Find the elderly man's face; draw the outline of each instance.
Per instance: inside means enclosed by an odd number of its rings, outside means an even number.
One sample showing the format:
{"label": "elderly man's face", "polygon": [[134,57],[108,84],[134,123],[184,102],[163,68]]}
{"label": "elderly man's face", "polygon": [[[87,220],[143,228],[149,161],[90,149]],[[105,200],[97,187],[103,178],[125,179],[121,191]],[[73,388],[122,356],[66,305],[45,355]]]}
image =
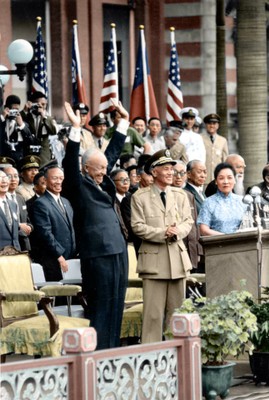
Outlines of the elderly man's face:
{"label": "elderly man's face", "polygon": [[9,187],[9,177],[2,171],[0,171],[0,197],[4,197],[8,191]]}
{"label": "elderly man's face", "polygon": [[204,185],[207,176],[207,172],[206,167],[202,162],[198,162],[196,163],[195,163],[191,170],[187,172],[188,182],[189,182],[196,186],[200,186]]}
{"label": "elderly man's face", "polygon": [[84,167],[87,174],[99,185],[103,182],[103,179],[107,172],[107,168],[108,164],[106,157],[101,153],[96,153],[89,157]]}
{"label": "elderly man's face", "polygon": [[173,176],[174,172],[173,165],[172,165],[168,163],[160,166],[156,166],[152,171],[152,174],[154,179],[154,183],[158,186],[164,190],[167,186],[172,185],[173,181]]}
{"label": "elderly man's face", "polygon": [[174,167],[174,173],[173,182],[173,186],[181,188],[185,183],[186,181],[187,176],[186,175],[186,167],[182,164],[176,164]]}
{"label": "elderly man's face", "polygon": [[236,172],[236,174],[244,174],[244,171],[246,166],[243,158],[239,157],[241,158],[236,158],[233,160],[229,162],[232,165]]}
{"label": "elderly man's face", "polygon": [[19,183],[19,176],[18,172],[15,168],[11,167],[6,167],[4,171],[6,173],[10,180],[9,183],[9,191],[14,192],[17,187]]}

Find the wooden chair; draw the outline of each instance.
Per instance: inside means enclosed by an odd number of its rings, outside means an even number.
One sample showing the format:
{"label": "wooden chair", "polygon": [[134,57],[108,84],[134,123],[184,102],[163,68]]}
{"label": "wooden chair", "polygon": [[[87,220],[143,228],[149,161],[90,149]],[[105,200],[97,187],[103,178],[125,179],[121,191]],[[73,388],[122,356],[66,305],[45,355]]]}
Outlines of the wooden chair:
{"label": "wooden chair", "polygon": [[[21,253],[11,247],[6,247],[0,253],[0,344],[1,360],[5,362],[5,355],[9,353],[23,354],[43,356],[58,356],[61,354],[62,342],[62,334],[64,329],[78,327],[89,327],[89,320],[80,318],[72,318],[60,315],[56,316],[51,307],[52,298],[45,295],[44,291],[34,289],[30,258],[27,253]],[[45,315],[39,315],[38,308],[38,303],[44,311]]]}

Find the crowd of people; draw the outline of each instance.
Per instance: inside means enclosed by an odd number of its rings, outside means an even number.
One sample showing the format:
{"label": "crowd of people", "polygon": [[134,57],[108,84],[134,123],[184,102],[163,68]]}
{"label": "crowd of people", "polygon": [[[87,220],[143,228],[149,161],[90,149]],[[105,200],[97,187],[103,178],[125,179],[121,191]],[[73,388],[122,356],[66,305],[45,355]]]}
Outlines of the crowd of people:
{"label": "crowd of people", "polygon": [[[82,284],[88,305],[88,318],[98,334],[98,349],[120,346],[120,333],[126,288],[128,284],[128,266],[127,243],[133,243],[137,257],[137,270],[143,281],[143,315],[142,344],[161,340],[174,309],[179,307],[185,296],[186,280],[191,272],[205,272],[203,250],[199,242],[200,235],[216,235],[236,232],[240,227],[248,206],[243,203],[245,161],[239,154],[229,154],[227,139],[217,134],[221,118],[215,113],[207,114],[202,121],[195,107],[184,107],[177,119],[164,128],[160,119],[154,116],[147,122],[140,115],[130,122],[128,113],[119,101],[111,100],[113,110],[110,116],[113,125],[109,128],[107,116],[100,112],[88,120],[89,107],[82,103],[72,106],[66,102],[64,106],[69,122],[59,127],[47,110],[47,98],[40,92],[34,92],[22,110],[20,98],[15,95],[8,96],[1,116],[0,129],[0,248],[11,246],[23,251],[28,251],[32,259],[43,266],[45,276],[47,281],[60,281],[68,268],[67,259],[79,257],[81,262]],[[262,171],[263,182],[259,184],[263,203],[269,206],[269,164]]]}

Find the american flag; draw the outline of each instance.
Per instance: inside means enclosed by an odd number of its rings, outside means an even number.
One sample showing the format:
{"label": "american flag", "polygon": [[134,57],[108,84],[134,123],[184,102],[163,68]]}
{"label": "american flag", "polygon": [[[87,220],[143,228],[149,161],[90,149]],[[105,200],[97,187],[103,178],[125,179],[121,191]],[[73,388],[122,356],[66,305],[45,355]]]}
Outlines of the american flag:
{"label": "american flag", "polygon": [[83,103],[88,105],[85,87],[82,77],[79,48],[78,43],[77,20],[73,20],[73,24],[72,47],[72,69],[71,67],[72,75],[72,100],[74,106],[79,103]]}
{"label": "american flag", "polygon": [[159,117],[159,115],[154,92],[149,68],[148,61],[146,46],[144,34],[144,26],[141,24],[140,29],[139,43],[137,56],[135,77],[131,96],[130,113],[130,119],[131,121],[136,117],[140,116],[148,121],[152,117]]}
{"label": "american flag", "polygon": [[37,17],[37,35],[35,44],[34,49],[34,69],[33,74],[32,91],[39,91],[45,94],[46,97],[48,97],[48,81],[47,72],[46,59],[45,48],[42,36],[41,17]]}
{"label": "american flag", "polygon": [[174,28],[170,28],[171,41],[170,64],[168,82],[167,104],[166,111],[166,119],[167,123],[173,120],[179,120],[179,114],[183,106],[183,97],[181,89],[180,73],[180,69],[178,56],[175,39],[175,35]]}
{"label": "american flag", "polygon": [[116,33],[115,29],[116,25],[112,23],[111,26],[111,33],[109,53],[107,58],[107,62],[105,67],[103,87],[101,92],[101,96],[99,108],[99,112],[108,113],[112,110],[111,109],[110,98],[115,98],[117,101],[119,96],[118,93],[118,71],[117,56]]}

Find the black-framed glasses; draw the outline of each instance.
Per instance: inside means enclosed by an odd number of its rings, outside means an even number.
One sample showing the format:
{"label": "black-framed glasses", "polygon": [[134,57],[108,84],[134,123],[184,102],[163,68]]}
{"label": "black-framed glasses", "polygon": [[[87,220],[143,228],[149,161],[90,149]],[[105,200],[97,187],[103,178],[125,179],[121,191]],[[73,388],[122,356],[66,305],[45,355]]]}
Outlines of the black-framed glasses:
{"label": "black-framed glasses", "polygon": [[186,171],[180,171],[174,170],[174,176],[178,176],[182,177],[186,175]]}
{"label": "black-framed glasses", "polygon": [[128,178],[122,178],[114,180],[114,182],[118,182],[116,181],[123,183],[121,184],[130,183],[130,179]]}

